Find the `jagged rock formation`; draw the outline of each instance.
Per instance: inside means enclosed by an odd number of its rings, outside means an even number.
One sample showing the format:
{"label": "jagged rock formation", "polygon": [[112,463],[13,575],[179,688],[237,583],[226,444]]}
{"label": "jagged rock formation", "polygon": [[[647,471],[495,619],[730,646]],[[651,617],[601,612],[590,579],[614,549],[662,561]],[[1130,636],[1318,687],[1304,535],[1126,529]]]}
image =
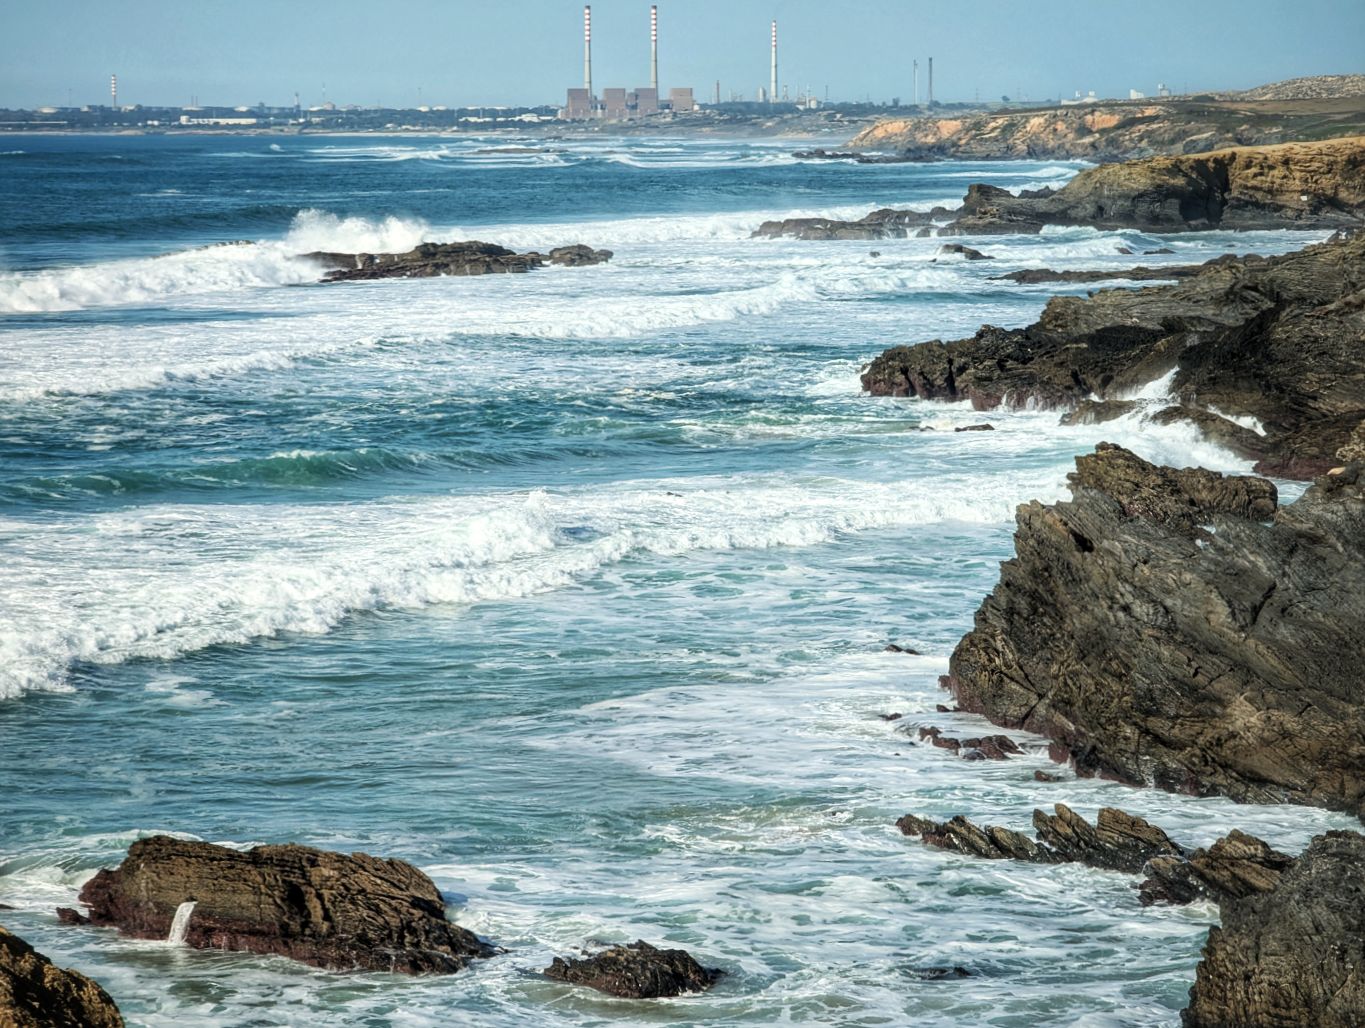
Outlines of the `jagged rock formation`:
{"label": "jagged rock formation", "polygon": [[1101,808],[1094,826],[1064,804],[1055,804],[1053,816],[1037,809],[1032,813],[1037,842],[1018,832],[996,826],[980,827],[961,815],[941,824],[909,814],[895,822],[903,834],[919,837],[929,846],[989,859],[1013,859],[1036,863],[1081,863],[1097,868],[1137,873],[1154,857],[1182,858],[1183,851],[1158,827],[1116,808]]}
{"label": "jagged rock formation", "polygon": [[1209,847],[1198,849],[1183,859],[1164,855],[1152,857],[1142,869],[1146,878],[1138,887],[1142,906],[1158,903],[1183,904],[1202,898],[1236,898],[1270,890],[1276,887],[1283,872],[1293,865],[1294,858],[1273,849],[1262,840],[1236,829]]}
{"label": "jagged rock formation", "polygon": [[1266,480],[1152,466],[1125,449],[1102,443],[1094,454],[1077,458],[1070,502],[1019,507],[1015,557],[1001,566],[1001,580],[976,613],[974,629],[956,646],[945,683],[962,707],[1005,727],[1026,729],[1052,738],[1054,759],[1072,761],[1078,773],[1198,794],[1220,794],[1248,802],[1300,802],[1365,815],[1365,694],[1359,671],[1365,664],[1365,464],[1356,463],[1321,478],[1298,501],[1277,510],[1275,487]]}
{"label": "jagged rock formation", "polygon": [[552,249],[547,256],[536,252],[520,254],[498,245],[476,241],[446,243],[423,243],[407,253],[355,254],[315,252],[303,255],[328,269],[322,280],[331,282],[391,278],[408,278],[526,272],[548,264],[576,267],[602,263],[612,258],[612,251],[597,250],[578,244]]}
{"label": "jagged rock formation", "polygon": [[123,1028],[124,1021],[112,999],[98,984],[76,971],[59,968],[23,940],[0,927],[0,1024],[7,1028]]}
{"label": "jagged rock formation", "polygon": [[1316,143],[1292,143],[1260,147],[1242,147],[1178,156],[1161,156],[1098,166],[1081,172],[1061,189],[1024,190],[1017,195],[991,185],[973,184],[956,212],[939,207],[928,213],[884,208],[854,222],[825,219],[792,219],[766,222],[754,233],[755,237],[790,236],[803,239],[858,239],[905,238],[913,228],[923,235],[1036,234],[1049,225],[1174,232],[1214,229],[1353,228],[1365,225],[1365,135]]}
{"label": "jagged rock formation", "polygon": [[1284,83],[1277,95],[1274,86],[1221,100],[1213,97],[1097,104],[975,114],[953,117],[916,117],[882,121],[865,129],[846,144],[856,150],[876,150],[907,157],[970,160],[1011,159],[1080,159],[1107,161],[1189,153],[1240,145],[1263,145],[1357,135],[1365,130],[1365,100],[1349,84],[1332,86]]}
{"label": "jagged rock formation", "polygon": [[953,217],[953,212],[944,207],[936,207],[928,212],[886,208],[876,210],[856,221],[845,221],[823,218],[796,218],[764,222],[752,234],[752,238],[770,238],[787,237],[805,240],[872,240],[894,238],[906,238],[912,235],[930,235],[930,224]]}
{"label": "jagged rock formation", "polygon": [[[971,401],[978,410],[1031,405],[1071,410],[1093,401],[1114,401],[1173,370],[1174,406],[1157,418],[1191,421],[1206,434],[1256,462],[1258,472],[1306,480],[1346,461],[1365,435],[1365,232],[1276,258],[1218,259],[1175,285],[1099,291],[1089,297],[1055,297],[1034,324],[1014,331],[986,325],[971,339],[893,347],[872,361],[861,380],[871,394]],[[1260,433],[1232,419],[1256,419]]]}
{"label": "jagged rock formation", "polygon": [[447,921],[440,892],[428,877],[412,865],[359,853],[347,855],[296,845],[259,846],[244,852],[206,843],[156,836],[134,842],[119,869],[98,871],[79,894],[94,925],[115,925],[125,936],[165,939],[179,904],[195,901],[184,942],[190,946],[283,955],[319,967],[419,973],[452,973],[495,951],[472,933]]}
{"label": "jagged rock formation", "polygon": [[991,277],[991,281],[1009,281],[1021,284],[1070,283],[1089,283],[1101,281],[1157,281],[1174,280],[1191,277],[1218,263],[1226,263],[1235,256],[1229,254],[1198,265],[1175,265],[1163,267],[1140,266],[1123,269],[1092,269],[1059,271],[1043,268],[1029,268]]}
{"label": "jagged rock formation", "polygon": [[580,959],[556,958],[543,973],[552,979],[589,987],[612,995],[629,998],[659,998],[706,991],[724,974],[720,970],[701,966],[689,953],[680,949],[662,950],[640,940],[630,944],[616,946]]}
{"label": "jagged rock formation", "polygon": [[1361,871],[1365,864],[1365,836],[1352,832],[1329,832],[1312,840],[1306,851],[1278,876],[1274,888],[1221,898],[1221,926],[1211,929],[1182,1020],[1185,1028],[1356,1028],[1365,1022],[1365,884]]}
{"label": "jagged rock formation", "polygon": [[932,746],[948,750],[968,760],[990,759],[995,760],[1006,760],[1012,755],[1022,753],[1018,745],[1007,736],[1000,734],[962,739],[943,735],[938,727],[919,727],[918,732],[918,740],[930,742]]}

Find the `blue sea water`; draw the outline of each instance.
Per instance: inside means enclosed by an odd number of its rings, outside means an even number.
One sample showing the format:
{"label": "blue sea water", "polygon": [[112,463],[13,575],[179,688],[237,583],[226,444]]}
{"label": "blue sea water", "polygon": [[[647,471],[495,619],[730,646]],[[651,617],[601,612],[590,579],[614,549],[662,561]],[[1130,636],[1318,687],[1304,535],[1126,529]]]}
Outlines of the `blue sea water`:
{"label": "blue sea water", "polygon": [[[1145,263],[1293,249],[1317,237],[1302,232],[1160,236],[1075,230],[971,241],[994,261],[939,256],[937,239],[821,243],[748,239],[766,218],[955,203],[973,180],[1016,189],[1063,184],[1079,166],[1054,163],[860,165],[796,160],[782,141],[11,136],[0,147],[0,826],[0,898],[5,926],[107,986],[133,1025],[1175,1025],[1213,908],[1139,909],[1130,877],[1093,870],[975,862],[909,843],[892,825],[906,811],[1025,827],[1035,805],[1124,806],[1196,844],[1242,826],[1289,850],[1346,819],[1321,811],[1198,800],[1092,781],[1034,782],[1045,747],[1021,733],[1026,756],[985,767],[912,742],[918,724],[975,730],[980,720],[937,712],[937,675],[1008,554],[1017,503],[1062,498],[1072,458],[1106,437],[1159,461],[1243,470],[1242,462],[1182,430],[1141,420],[1063,429],[1052,412],[996,412],[860,396],[858,369],[888,345],[1031,322],[1055,289],[990,281],[1015,267],[1121,267],[1118,247],[1176,250]],[[457,920],[508,950],[452,978],[330,974],[276,959],[194,951],[58,925],[52,912],[139,835],[168,831],[231,845],[289,841],[411,859],[438,881]],[[464,237],[535,249],[582,241],[615,251],[609,265],[509,276],[320,284],[310,250],[379,251]],[[730,973],[709,995],[649,1004],[590,995],[536,976],[554,954],[635,937],[684,947]],[[958,965],[972,978],[924,981],[922,969]],[[995,432],[952,432],[988,419]],[[922,655],[883,653],[892,640]]]}

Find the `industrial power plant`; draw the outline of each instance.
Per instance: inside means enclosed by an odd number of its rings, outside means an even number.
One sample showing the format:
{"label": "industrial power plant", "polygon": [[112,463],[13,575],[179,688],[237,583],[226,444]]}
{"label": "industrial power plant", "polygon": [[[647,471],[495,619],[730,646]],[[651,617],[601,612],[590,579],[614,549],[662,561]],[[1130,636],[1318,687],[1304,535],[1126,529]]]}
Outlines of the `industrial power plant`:
{"label": "industrial power plant", "polygon": [[616,122],[656,115],[662,111],[689,112],[697,110],[692,87],[671,88],[667,99],[661,98],[658,80],[658,7],[654,4],[650,10],[651,73],[649,86],[628,91],[624,88],[604,87],[600,100],[594,93],[592,77],[591,22],[591,5],[584,6],[584,82],[582,88],[568,88],[565,106],[560,115],[563,120],[580,121],[599,119]]}

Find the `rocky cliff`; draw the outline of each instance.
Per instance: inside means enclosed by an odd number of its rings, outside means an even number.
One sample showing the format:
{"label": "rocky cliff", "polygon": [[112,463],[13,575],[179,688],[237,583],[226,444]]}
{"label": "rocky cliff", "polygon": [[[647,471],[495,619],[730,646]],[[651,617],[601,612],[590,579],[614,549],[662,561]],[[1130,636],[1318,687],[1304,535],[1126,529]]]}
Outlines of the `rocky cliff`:
{"label": "rocky cliff", "polygon": [[124,1021],[110,996],[97,984],[78,972],[59,968],[21,939],[0,927],[0,1026],[7,1028],[122,1028]]}
{"label": "rocky cliff", "polygon": [[1225,896],[1220,899],[1221,926],[1211,929],[1183,1017],[1184,1028],[1360,1028],[1365,1018],[1365,880],[1365,836],[1352,832],[1329,832],[1312,840],[1306,851],[1266,890],[1251,890],[1241,897]]}
{"label": "rocky cliff", "polygon": [[1079,773],[1198,794],[1223,794],[1242,801],[1307,803],[1365,815],[1365,593],[1365,464],[1356,463],[1318,480],[1298,501],[1277,510],[1275,486],[1263,479],[1157,467],[1108,444],[1077,460],[1069,502],[1019,507],[1015,557],[1002,565],[1000,582],[975,615],[975,627],[955,648],[946,682],[961,706],[1004,726],[1031,730],[1052,738],[1054,758],[1071,760]]}
{"label": "rocky cliff", "polygon": [[347,855],[295,845],[259,846],[246,851],[156,835],[133,844],[118,869],[100,871],[80,892],[92,924],[116,926],[125,936],[166,939],[179,905],[194,901],[184,940],[188,946],[278,954],[321,967],[420,973],[451,973],[494,951],[468,931],[447,921],[440,892],[427,876],[408,863],[360,854]]}
{"label": "rocky cliff", "polygon": [[865,129],[846,144],[856,150],[887,151],[910,156],[971,160],[992,159],[1079,159],[1099,161],[1127,160],[1161,154],[1185,154],[1232,146],[1261,145],[1344,136],[1365,132],[1365,97],[1345,95],[1284,99],[1246,95],[1219,100],[1213,98],[1104,103],[940,118],[920,117],[882,121]]}
{"label": "rocky cliff", "polygon": [[1071,417],[1099,421],[1125,411],[1124,395],[1173,371],[1171,403],[1156,418],[1193,423],[1211,438],[1254,460],[1260,472],[1305,480],[1365,453],[1365,234],[1269,259],[1254,257],[1213,262],[1174,285],[1100,291],[1089,297],[1054,297],[1035,324],[1015,331],[986,326],[970,339],[892,347],[871,362],[861,380],[871,394],[971,401],[977,409],[1033,405],[1074,411]]}
{"label": "rocky cliff", "polygon": [[1014,194],[989,184],[973,184],[958,209],[937,208],[928,212],[884,208],[855,221],[807,218],[765,222],[752,234],[756,237],[785,236],[806,239],[875,239],[934,235],[1037,234],[1047,226],[1084,226],[1168,233],[1214,229],[1354,229],[1365,225],[1365,135],[1321,142],[1234,148],[1172,157],[1162,156],[1100,166],[1083,171],[1060,190],[1044,189]]}

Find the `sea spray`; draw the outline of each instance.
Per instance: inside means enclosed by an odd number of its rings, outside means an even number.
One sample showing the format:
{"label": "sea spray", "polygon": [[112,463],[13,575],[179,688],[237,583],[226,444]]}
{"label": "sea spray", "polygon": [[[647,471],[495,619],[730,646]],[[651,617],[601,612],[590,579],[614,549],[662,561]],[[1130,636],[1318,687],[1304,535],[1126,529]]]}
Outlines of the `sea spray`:
{"label": "sea spray", "polygon": [[193,911],[196,905],[196,901],[185,901],[178,905],[173,917],[167,938],[167,943],[174,946],[184,945]]}

